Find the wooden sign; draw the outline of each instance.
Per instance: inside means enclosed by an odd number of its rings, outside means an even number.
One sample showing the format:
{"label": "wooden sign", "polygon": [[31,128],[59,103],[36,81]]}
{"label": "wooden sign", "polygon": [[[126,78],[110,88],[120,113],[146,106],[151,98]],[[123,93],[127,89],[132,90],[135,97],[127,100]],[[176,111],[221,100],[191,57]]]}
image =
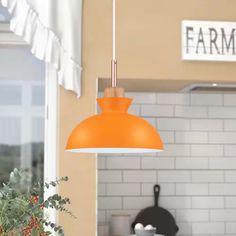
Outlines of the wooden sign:
{"label": "wooden sign", "polygon": [[229,22],[207,21],[182,21],[182,59],[185,60],[225,61],[236,61],[236,22]]}

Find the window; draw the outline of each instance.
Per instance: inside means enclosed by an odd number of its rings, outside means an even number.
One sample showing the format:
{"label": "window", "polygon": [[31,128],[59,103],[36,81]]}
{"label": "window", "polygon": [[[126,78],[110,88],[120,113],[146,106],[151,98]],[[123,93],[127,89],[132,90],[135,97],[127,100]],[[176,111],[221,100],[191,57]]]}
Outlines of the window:
{"label": "window", "polygon": [[[58,168],[57,162],[58,158],[58,104],[59,88],[57,80],[57,74],[52,65],[44,63],[38,60],[30,53],[30,49],[22,39],[22,38],[13,34],[9,28],[10,14],[0,5],[0,81],[1,85],[0,98],[0,117],[2,117],[0,131],[0,145],[7,147],[4,152],[2,147],[0,153],[0,185],[8,176],[10,171],[15,167],[30,168],[35,177],[39,177],[43,178],[47,181],[56,180]],[[55,209],[48,212],[50,222],[57,222],[57,215]],[[52,188],[45,191],[45,197],[58,193],[56,188]],[[47,111],[46,119],[43,111]]]}
{"label": "window", "polygon": [[44,63],[38,60],[30,53],[30,49],[25,46],[4,46],[0,46],[0,183],[1,183],[8,179],[9,173],[14,167],[32,170],[35,177],[43,178],[44,154],[44,122],[45,100],[45,67]]}

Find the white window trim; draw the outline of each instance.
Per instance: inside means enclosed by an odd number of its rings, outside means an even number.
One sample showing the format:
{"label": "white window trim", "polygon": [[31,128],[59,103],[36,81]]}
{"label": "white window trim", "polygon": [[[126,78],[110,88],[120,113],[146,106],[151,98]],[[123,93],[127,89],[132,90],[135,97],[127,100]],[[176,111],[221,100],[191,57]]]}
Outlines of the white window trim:
{"label": "white window trim", "polygon": [[[44,167],[44,180],[47,181],[56,180],[58,177],[59,168],[58,167],[59,163],[58,162],[58,151],[59,137],[58,133],[59,121],[59,86],[57,82],[57,77],[56,72],[51,65],[47,64],[46,67],[46,73],[45,84],[46,92],[45,107],[46,111],[45,112],[46,116],[45,123],[45,144]],[[49,220],[53,222],[58,223],[58,216],[56,211],[50,209],[49,213]],[[55,188],[45,189],[45,197],[58,193],[58,189]]]}
{"label": "white window trim", "polygon": [[[59,88],[56,77],[56,73],[52,66],[46,63],[45,90],[46,88],[45,109],[45,139],[44,162],[44,180],[49,181],[54,180],[58,178],[58,144],[59,110]],[[27,44],[21,37],[17,36],[10,31],[9,23],[0,23],[0,46],[27,46]],[[58,223],[58,217],[56,211],[50,209],[49,214],[49,220],[53,222]],[[53,188],[45,189],[45,197],[57,193],[57,189]]]}
{"label": "white window trim", "polygon": [[25,45],[26,47],[27,43],[26,42],[22,40],[22,38],[14,34],[10,30],[9,23],[0,23],[0,35],[1,33],[0,41],[0,45],[5,45],[5,46],[9,45],[23,46]]}
{"label": "white window trim", "polygon": [[[18,117],[21,121],[21,130],[25,130],[21,134],[21,143],[27,143],[31,142],[32,138],[32,133],[31,129],[32,125],[32,119],[37,117],[44,118],[44,106],[37,106],[33,107],[32,104],[32,90],[33,86],[44,86],[45,88],[45,83],[46,82],[37,80],[33,81],[19,80],[6,80],[2,79],[4,80],[0,80],[0,85],[16,86],[20,87],[21,91],[21,104],[17,105],[9,106],[0,106],[1,112],[0,117]],[[24,154],[25,148],[21,149],[22,154],[21,155],[21,167],[24,168],[29,168],[31,165],[32,159],[28,158],[25,157],[28,156]],[[31,148],[30,146],[26,149],[28,150]]]}

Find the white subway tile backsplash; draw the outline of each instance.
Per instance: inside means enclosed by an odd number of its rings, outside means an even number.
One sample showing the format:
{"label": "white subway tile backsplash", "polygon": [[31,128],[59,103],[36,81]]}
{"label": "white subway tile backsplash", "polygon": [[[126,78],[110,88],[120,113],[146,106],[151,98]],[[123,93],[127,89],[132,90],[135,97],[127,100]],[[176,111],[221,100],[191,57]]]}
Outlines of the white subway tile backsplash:
{"label": "white subway tile backsplash", "polygon": [[101,210],[110,209],[121,209],[122,207],[122,198],[120,197],[98,197],[98,207],[99,211],[101,208]]}
{"label": "white subway tile backsplash", "polygon": [[98,184],[98,196],[105,196],[106,194],[106,185],[104,184]]}
{"label": "white subway tile backsplash", "polygon": [[192,196],[193,195],[199,196],[200,195],[208,195],[208,184],[185,184],[179,183],[177,184],[176,185],[176,195],[188,195]]}
{"label": "white subway tile backsplash", "polygon": [[236,184],[220,183],[222,184],[209,184],[209,194],[212,195],[225,196],[230,195],[228,196],[232,195],[236,195]]}
{"label": "white subway tile backsplash", "polygon": [[213,236],[217,235],[224,234],[225,230],[225,226],[224,222],[197,222],[192,224],[192,234],[195,235],[215,235]]}
{"label": "white subway tile backsplash", "polygon": [[199,144],[195,144],[191,145],[191,155],[194,156],[200,156],[205,157],[203,156],[212,157],[219,157],[223,156],[224,148],[224,146],[222,145],[217,144],[213,145],[209,144],[197,145]]}
{"label": "white subway tile backsplash", "polygon": [[236,197],[225,197],[225,208],[234,209],[236,208]]}
{"label": "white subway tile backsplash", "polygon": [[176,220],[182,222],[205,222],[209,221],[209,212],[208,210],[196,209],[190,209],[186,210],[177,210],[176,213]]}
{"label": "white subway tile backsplash", "polygon": [[210,132],[209,135],[209,143],[222,144],[236,144],[236,131],[235,133],[233,132]]}
{"label": "white subway tile backsplash", "polygon": [[135,171],[124,171],[123,174],[123,178],[124,182],[131,183],[141,183],[150,182],[148,183],[156,182],[157,180],[157,176],[156,171],[152,171],[148,170],[148,171],[141,170],[137,170]]}
{"label": "white subway tile backsplash", "polygon": [[97,219],[98,223],[104,223],[106,220],[106,211],[104,210],[98,210],[98,215],[97,213],[98,218]]}
{"label": "white subway tile backsplash", "polygon": [[116,171],[104,170],[100,170],[98,173],[98,182],[101,183],[109,183],[122,182],[122,172],[120,171]]}
{"label": "white subway tile backsplash", "polygon": [[175,158],[159,157],[143,157],[142,160],[142,169],[150,169],[154,170],[163,169],[174,169],[175,163]]}
{"label": "white subway tile backsplash", "polygon": [[139,169],[140,167],[140,158],[138,157],[108,157],[107,160],[107,169]]}
{"label": "white subway tile backsplash", "polygon": [[[232,182],[236,183],[236,170],[233,171],[226,171],[225,174],[225,182],[230,183]],[[236,167],[234,168],[236,169]]]}
{"label": "white subway tile backsplash", "polygon": [[188,118],[206,118],[207,116],[207,107],[199,106],[200,107],[188,106],[177,106],[179,105],[175,106],[175,114],[174,112],[175,117]]}
{"label": "white subway tile backsplash", "polygon": [[97,160],[97,164],[99,171],[101,169],[105,169],[106,167],[106,158],[101,156],[99,156]]}
{"label": "white subway tile backsplash", "polygon": [[223,120],[219,120],[205,119],[192,119],[191,122],[191,130],[198,131],[222,131],[224,126]]}
{"label": "white subway tile backsplash", "polygon": [[213,221],[235,221],[236,217],[236,211],[234,208],[233,210],[229,209],[216,209],[218,210],[211,209],[210,212],[210,219]]}
{"label": "white subway tile backsplash", "polygon": [[113,184],[107,184],[107,195],[110,196],[136,196],[134,195],[140,196],[140,184],[123,184],[125,183],[120,184],[116,183],[111,183]]}
{"label": "white subway tile backsplash", "polygon": [[138,209],[140,210],[149,206],[152,206],[154,203],[153,197],[149,197],[143,196],[141,197],[124,197],[123,200],[123,208],[128,210],[133,209]]}
{"label": "white subway tile backsplash", "polygon": [[197,169],[208,169],[208,159],[206,158],[176,158],[176,169],[188,169],[192,170]]}
{"label": "white subway tile backsplash", "polygon": [[234,120],[224,120],[224,130],[227,131],[236,131],[236,119]]}
{"label": "white subway tile backsplash", "polygon": [[187,209],[191,208],[191,197],[181,196],[168,196],[160,198],[160,206],[165,208],[168,209]]}
{"label": "white subway tile backsplash", "polygon": [[148,117],[164,117],[173,116],[174,114],[174,107],[170,105],[142,105],[141,110],[141,116]]}
{"label": "white subway tile backsplash", "polygon": [[179,132],[179,131],[175,133],[175,142],[177,143],[192,144],[199,143],[197,144],[207,143],[208,141],[208,136],[207,132]]}
{"label": "white subway tile backsplash", "polygon": [[134,103],[131,107],[131,113],[141,115],[158,130],[164,143],[164,151],[157,154],[153,153],[141,154],[104,154],[98,156],[98,222],[104,222],[108,223],[112,214],[131,214],[131,222],[141,209],[154,205],[153,186],[158,183],[161,187],[159,205],[167,209],[175,216],[179,228],[178,236],[236,236],[236,230],[236,103],[236,95],[224,94],[219,93],[215,94],[206,93],[202,94],[182,94],[128,93],[129,96],[134,98]]}
{"label": "white subway tile backsplash", "polygon": [[220,118],[224,119],[231,118],[236,118],[236,107],[209,107],[208,114],[210,119],[211,118]]}
{"label": "white subway tile backsplash", "polygon": [[236,222],[229,222],[227,223],[226,224],[226,233],[231,235],[235,235],[236,233]]}
{"label": "white subway tile backsplash", "polygon": [[197,209],[218,209],[224,208],[224,197],[220,197],[204,196],[205,197],[199,196],[201,197],[192,197],[192,208]]}
{"label": "white subway tile backsplash", "polygon": [[232,157],[236,157],[236,145],[225,145],[224,148],[224,155],[227,156]]}
{"label": "white subway tile backsplash", "polygon": [[191,104],[194,105],[199,105],[203,106],[212,105],[220,106],[223,105],[223,95],[221,94],[191,94]]}
{"label": "white subway tile backsplash", "polygon": [[236,106],[236,95],[234,94],[224,94],[224,105],[227,106]]}
{"label": "white subway tile backsplash", "polygon": [[209,168],[212,169],[218,169],[225,170],[223,169],[227,170],[234,169],[236,170],[236,158],[212,158],[210,159],[209,160]]}
{"label": "white subway tile backsplash", "polygon": [[176,170],[170,171],[166,170],[164,171],[158,171],[158,182],[161,183],[186,183],[191,182],[191,172],[189,171],[182,171]]}
{"label": "white subway tile backsplash", "polygon": [[188,105],[190,100],[190,95],[185,93],[177,93],[173,94],[165,93],[158,93],[157,96],[157,103],[160,104],[175,104]]}
{"label": "white subway tile backsplash", "polygon": [[157,118],[157,126],[158,130],[177,131],[186,130],[190,130],[190,120],[186,119],[178,118]]}
{"label": "white subway tile backsplash", "polygon": [[195,183],[219,183],[224,182],[224,172],[222,171],[212,171],[206,170],[208,171],[192,171],[192,182]]}
{"label": "white subway tile backsplash", "polygon": [[163,157],[167,157],[167,156],[171,157],[175,156],[177,157],[181,157],[190,156],[190,145],[186,144],[164,144],[164,151],[159,153],[158,155]]}

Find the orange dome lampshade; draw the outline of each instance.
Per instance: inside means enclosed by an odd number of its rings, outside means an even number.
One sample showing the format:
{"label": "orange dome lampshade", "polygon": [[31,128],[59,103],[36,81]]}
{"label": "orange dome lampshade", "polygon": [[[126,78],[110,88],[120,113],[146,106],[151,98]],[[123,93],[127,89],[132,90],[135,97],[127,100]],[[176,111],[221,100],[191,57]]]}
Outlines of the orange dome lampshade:
{"label": "orange dome lampshade", "polygon": [[121,97],[105,97],[97,99],[102,112],[100,114],[92,116],[81,122],[72,132],[69,138],[66,149],[73,152],[92,153],[134,153],[157,152],[163,150],[163,145],[159,135],[154,128],[145,120],[136,116],[128,114],[127,111],[131,103],[132,99]]}
{"label": "orange dome lampshade", "polygon": [[132,100],[124,97],[124,90],[117,87],[117,63],[115,55],[115,0],[113,0],[113,55],[111,71],[111,87],[104,90],[105,97],[98,99],[98,103],[102,111],[101,114],[92,116],[81,122],[72,132],[68,140],[66,149],[71,152],[90,153],[121,153],[158,152],[163,150],[163,145],[159,135],[154,128],[145,120],[136,116],[128,114],[127,112]]}

